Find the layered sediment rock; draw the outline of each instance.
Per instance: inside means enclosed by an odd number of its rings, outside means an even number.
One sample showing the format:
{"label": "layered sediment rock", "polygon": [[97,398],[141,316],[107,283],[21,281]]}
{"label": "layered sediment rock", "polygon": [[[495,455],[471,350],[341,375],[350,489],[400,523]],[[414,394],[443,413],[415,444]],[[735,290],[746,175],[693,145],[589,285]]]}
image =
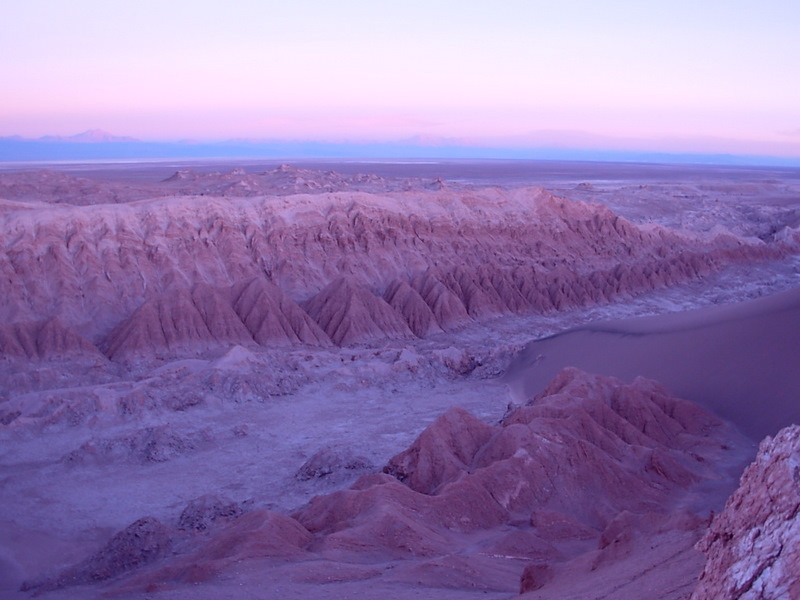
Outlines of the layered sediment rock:
{"label": "layered sediment rock", "polygon": [[[265,345],[291,343],[346,344],[380,335],[426,335],[494,315],[566,309],[695,279],[733,261],[761,259],[786,252],[786,244],[745,241],[729,235],[712,238],[692,236],[656,226],[636,226],[601,206],[566,200],[538,188],[445,190],[370,193],[348,192],[280,196],[250,195],[229,197],[187,196],[159,198],[125,204],[47,206],[8,203],[0,231],[0,291],[6,300],[0,308],[0,323],[14,323],[56,317],[95,343],[103,341],[110,356],[253,342]],[[355,297],[379,310],[378,329],[335,333],[334,313],[347,314]],[[296,307],[297,303],[314,312],[308,320]],[[380,302],[355,291],[361,286]]]}
{"label": "layered sediment rock", "polygon": [[218,291],[206,286],[199,286],[190,292],[179,289],[172,293],[144,303],[132,315],[117,326],[110,334],[106,343],[106,353],[112,358],[120,358],[133,355],[158,356],[165,352],[178,352],[184,349],[202,348],[211,345],[231,345],[252,342],[252,337],[241,321],[228,300]]}
{"label": "layered sediment rock", "polygon": [[49,359],[89,357],[101,358],[97,348],[86,339],[71,328],[64,325],[59,319],[54,317],[43,321],[25,322],[19,322],[8,324],[0,324],[0,356],[27,359]]}
{"label": "layered sediment rock", "polygon": [[[321,547],[331,552],[352,552],[356,547],[391,556],[406,554],[428,556],[453,551],[453,532],[473,532],[521,522],[542,523],[542,527],[524,528],[516,533],[543,548],[560,536],[597,537],[622,510],[639,515],[666,511],[672,495],[712,475],[701,454],[719,451],[718,420],[693,404],[675,399],[655,383],[641,379],[628,386],[616,380],[565,370],[540,397],[510,413],[499,426],[488,425],[460,408],[452,408],[421,434],[409,449],[392,458],[381,473],[362,477],[351,489],[316,498],[294,516],[308,530],[321,537]],[[549,561],[558,560],[555,550],[541,557]],[[545,524],[559,521],[563,526],[554,528]]]}
{"label": "layered sediment rock", "polygon": [[307,312],[337,345],[346,345],[378,339],[400,339],[413,337],[413,334],[399,313],[392,308],[384,299],[374,295],[367,289],[348,278],[342,278],[333,282],[318,294],[305,303],[304,307]]}
{"label": "layered sediment rock", "polygon": [[[208,496],[195,499],[181,512],[176,529],[145,518],[125,529],[91,557],[48,578],[27,583],[27,588],[42,590],[114,579],[108,591],[137,591],[209,579],[241,561],[279,557],[284,561],[322,559],[327,565],[395,563],[396,571],[370,573],[370,577],[402,576],[434,586],[530,591],[558,583],[563,565],[583,555],[581,576],[628,558],[642,539],[674,530],[693,532],[704,520],[674,507],[697,484],[707,485],[718,477],[713,459],[724,453],[729,434],[718,420],[695,405],[673,398],[655,382],[639,379],[630,384],[570,369],[563,371],[541,395],[509,412],[499,425],[487,424],[461,408],[453,407],[422,432],[408,449],[391,458],[381,472],[374,472],[367,461],[343,449],[326,449],[313,456],[296,475],[303,482],[334,476],[341,470],[367,471],[350,488],[315,497],[290,517],[265,510],[250,510],[224,497]],[[690,583],[697,574],[690,568],[676,574]],[[297,565],[297,577],[310,562]]]}
{"label": "layered sediment rock", "polygon": [[800,426],[794,425],[781,430],[774,438],[767,438],[761,443],[757,457],[742,476],[739,487],[728,501],[723,511],[715,517],[708,531],[697,546],[706,555],[707,563],[691,600],[771,600],[800,598]]}
{"label": "layered sediment rock", "polygon": [[402,316],[413,333],[419,337],[424,337],[430,334],[441,332],[442,330],[431,307],[420,294],[417,290],[404,280],[396,279],[389,284],[384,293],[383,297],[390,306]]}
{"label": "layered sediment rock", "polygon": [[270,282],[260,278],[255,278],[234,288],[234,309],[256,342],[263,346],[301,344],[324,346],[330,345],[330,339],[311,317],[276,286]]}

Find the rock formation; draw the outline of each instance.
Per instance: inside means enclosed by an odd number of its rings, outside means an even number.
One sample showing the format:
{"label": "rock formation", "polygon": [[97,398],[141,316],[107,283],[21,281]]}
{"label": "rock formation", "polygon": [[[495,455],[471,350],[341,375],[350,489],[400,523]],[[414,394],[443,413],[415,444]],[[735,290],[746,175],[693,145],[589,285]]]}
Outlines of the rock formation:
{"label": "rock formation", "polygon": [[178,522],[178,529],[185,531],[203,531],[208,529],[217,521],[234,519],[243,513],[242,506],[228,498],[213,494],[208,494],[192,500],[181,513]]}
{"label": "rock formation", "polygon": [[[182,511],[175,530],[147,517],[114,536],[100,552],[52,577],[26,585],[31,589],[49,589],[111,579],[116,590],[158,589],[162,584],[205,581],[238,561],[275,556],[290,560],[323,559],[331,565],[398,561],[398,573],[439,586],[482,586],[487,589],[531,591],[558,583],[561,564],[586,555],[582,569],[602,569],[634,554],[639,540],[669,531],[695,531],[704,520],[685,511],[674,511],[675,503],[697,484],[707,485],[717,477],[713,458],[726,452],[727,434],[721,423],[696,405],[673,398],[655,382],[639,379],[630,384],[573,370],[564,370],[540,396],[510,412],[498,426],[485,423],[461,408],[453,407],[422,432],[409,448],[389,460],[382,472],[364,473],[350,488],[315,497],[290,517],[263,510],[245,511],[240,503],[216,495],[197,497]],[[326,448],[311,457],[295,476],[307,486],[340,470],[369,471],[368,461],[345,450]],[[696,574],[690,570],[676,575],[690,582]]]}
{"label": "rock formation", "polygon": [[[742,187],[712,188],[682,182],[626,191],[608,179],[608,165],[587,168],[603,181],[590,186],[549,179],[567,199],[528,184],[545,166],[502,166],[522,175],[507,187],[477,187],[437,176],[473,168],[464,165],[376,166],[382,173],[429,173],[427,181],[359,175],[288,167],[212,172],[200,162],[169,177],[165,165],[125,168],[126,182],[74,177],[54,172],[0,175],[0,451],[4,511],[0,511],[0,596],[23,596],[19,585],[46,598],[259,596],[267,581],[275,597],[422,597],[508,596],[685,600],[695,588],[704,556],[694,549],[755,448],[719,416],[747,433],[794,420],[799,303],[774,296],[753,302],[753,317],[739,318],[726,303],[796,284],[796,181],[754,183],[749,202],[741,202]],[[763,472],[748,475],[736,504],[717,518],[702,546],[710,558],[697,597],[791,594],[795,513],[790,485],[794,455],[770,445]],[[647,327],[598,319],[697,307],[714,302],[716,315],[660,315]],[[665,382],[681,398],[720,398],[735,411],[715,415],[675,397],[640,374]],[[497,378],[530,339],[544,334],[514,361],[524,379]],[[619,360],[628,372],[604,371],[595,356]],[[730,170],[714,177],[751,178],[756,171]],[[107,167],[80,167],[90,178]],[[679,386],[696,385],[697,397]]]}
{"label": "rock formation", "polygon": [[400,339],[413,337],[411,330],[398,312],[393,309],[385,300],[373,294],[367,289],[348,278],[340,278],[332,283],[304,304],[305,310],[337,345],[346,345],[378,339]]}
{"label": "rock formation", "polygon": [[439,326],[446,331],[464,324],[471,319],[462,301],[446,286],[440,281],[435,270],[429,268],[424,272],[412,277],[410,284],[418,292],[432,312]]}
{"label": "rock formation", "polygon": [[23,590],[46,591],[76,585],[95,583],[124,575],[149,564],[165,556],[172,549],[173,541],[170,529],[153,517],[144,517],[133,523],[118,533],[100,550],[80,563],[63,571],[59,575],[37,582],[26,582],[23,586]]}
{"label": "rock formation", "polygon": [[708,531],[698,544],[698,548],[706,555],[706,565],[691,600],[789,600],[800,598],[800,426],[794,425],[781,430],[774,438],[768,437],[761,443],[757,457],[742,475],[739,487],[728,501],[723,511],[715,517]]}
{"label": "rock formation", "polygon": [[[541,559],[550,563],[559,561],[559,552],[548,545],[555,540],[597,538],[623,510],[633,514],[667,513],[673,495],[713,475],[702,456],[720,452],[719,421],[694,405],[670,397],[664,389],[650,381],[638,380],[631,385],[566,369],[536,400],[511,412],[500,426],[487,425],[462,409],[452,408],[424,431],[408,449],[390,460],[381,474],[363,476],[351,489],[315,498],[293,517],[320,539],[320,547],[331,556],[358,551],[385,556],[433,556],[454,551],[454,532],[466,533],[523,523],[533,523],[514,532],[542,550]],[[511,543],[507,532],[490,537],[493,545]],[[636,528],[635,519],[625,522]]]}
{"label": "rock formation", "polygon": [[210,344],[229,345],[252,342],[251,336],[228,301],[217,291],[207,286],[198,286],[191,292],[179,289],[156,299],[146,301],[132,315],[117,326],[110,334],[105,344],[107,355],[112,358],[120,358],[133,355],[146,356],[159,356],[165,352],[176,353],[183,349],[201,348]]}
{"label": "rock formation", "polygon": [[[424,335],[461,326],[473,318],[583,306],[697,278],[727,263],[780,256],[786,244],[744,241],[732,236],[694,236],[654,226],[635,226],[606,208],[559,198],[539,188],[422,190],[367,193],[356,191],[276,196],[260,191],[230,197],[214,187],[205,195],[162,197],[183,181],[206,181],[207,174],[183,174],[139,202],[90,206],[7,203],[1,230],[0,270],[4,303],[0,308],[0,322],[9,324],[55,317],[96,343],[103,340],[110,357],[155,352],[174,352],[255,340],[261,345],[328,342],[293,305],[313,307],[315,321],[324,320],[326,333],[337,345],[381,335]],[[333,307],[330,302],[366,301],[374,308],[383,304],[356,292],[360,285],[388,301],[375,327],[334,334],[333,313],[347,314],[353,306]],[[253,176],[234,172],[227,177],[244,186]],[[223,297],[232,289],[233,301]]]}
{"label": "rock formation", "polygon": [[65,358],[76,359],[82,357],[102,358],[97,349],[86,339],[71,328],[64,325],[59,319],[55,317],[42,321],[0,324],[0,357],[5,357],[36,360]]}
{"label": "rock formation", "polygon": [[320,346],[330,345],[330,339],[309,316],[299,306],[272,283],[260,278],[255,278],[234,288],[234,309],[256,342],[263,346],[270,346],[286,344],[304,344]]}
{"label": "rock formation", "polygon": [[404,280],[396,279],[387,286],[383,297],[404,319],[413,333],[419,337],[424,337],[430,334],[443,331],[439,325],[431,307],[420,294],[417,290]]}

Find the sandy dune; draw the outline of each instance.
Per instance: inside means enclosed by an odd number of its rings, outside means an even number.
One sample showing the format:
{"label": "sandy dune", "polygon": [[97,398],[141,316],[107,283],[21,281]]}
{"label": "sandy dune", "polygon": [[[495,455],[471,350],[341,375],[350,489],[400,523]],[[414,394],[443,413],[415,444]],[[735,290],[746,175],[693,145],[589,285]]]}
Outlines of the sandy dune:
{"label": "sandy dune", "polygon": [[643,376],[660,381],[681,397],[693,400],[734,423],[755,440],[774,434],[789,423],[800,423],[800,289],[786,292],[741,304],[633,320],[596,323],[532,342],[509,369],[507,379],[517,394],[528,396],[541,390],[559,370],[567,365],[624,379]]}

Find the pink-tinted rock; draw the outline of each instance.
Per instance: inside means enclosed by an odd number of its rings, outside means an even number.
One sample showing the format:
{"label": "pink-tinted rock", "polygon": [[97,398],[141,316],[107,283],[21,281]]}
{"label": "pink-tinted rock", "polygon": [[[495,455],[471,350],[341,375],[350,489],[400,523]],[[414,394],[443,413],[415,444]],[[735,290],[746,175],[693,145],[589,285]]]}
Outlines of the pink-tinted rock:
{"label": "pink-tinted rock", "polygon": [[22,322],[10,324],[0,324],[0,356],[31,359],[75,359],[83,357],[101,357],[97,348],[74,330],[66,326],[58,318],[52,318],[44,321],[34,322]]}
{"label": "pink-tinted rock", "polygon": [[207,535],[197,538],[193,542],[184,540],[182,546],[176,549],[175,556],[170,560],[135,573],[118,587],[119,591],[140,592],[172,587],[178,582],[196,584],[207,581],[229,571],[244,561],[270,558],[295,559],[304,557],[307,553],[306,548],[312,541],[311,534],[291,518],[268,510],[254,510],[229,520],[225,517],[224,524],[214,523]]}
{"label": "pink-tinted rock", "polygon": [[454,406],[421,433],[409,449],[395,456],[389,461],[384,470],[404,483],[414,490],[426,494],[433,494],[443,484],[461,477],[473,462],[475,455],[495,432],[495,428],[484,423],[465,410]]}
{"label": "pink-tinted rock", "polygon": [[324,346],[330,345],[330,339],[310,317],[299,306],[272,283],[260,278],[256,278],[233,288],[234,308],[255,341],[264,347],[285,344],[304,344]]}
{"label": "pink-tinted rock", "polygon": [[294,516],[305,528],[321,537],[321,550],[375,554],[429,556],[446,552],[449,545],[448,539],[438,519],[433,518],[435,511],[430,498],[415,492],[388,476],[381,478],[369,477],[370,484],[364,481],[358,482],[350,489],[315,498]]}
{"label": "pink-tinted rock", "polygon": [[209,543],[193,554],[188,556],[186,562],[198,562],[202,559],[207,560],[223,560],[228,563],[248,558],[275,556],[295,556],[304,554],[306,546],[313,540],[311,534],[291,518],[268,510],[256,510],[243,514],[216,531]]}
{"label": "pink-tinted rock", "polygon": [[185,350],[202,350],[214,346],[252,343],[253,339],[223,293],[207,286],[198,286],[192,292],[182,289],[146,302],[110,333],[105,343],[109,357],[116,358],[145,355],[152,356],[171,354]]}
{"label": "pink-tinted rock", "polygon": [[[661,387],[640,379],[629,386],[610,378],[588,375],[573,369],[564,371],[544,394],[508,415],[499,427],[485,424],[463,409],[453,408],[428,427],[408,449],[389,460],[382,475],[363,476],[351,489],[316,498],[294,516],[300,523],[320,537],[326,550],[385,552],[393,556],[400,552],[427,555],[442,552],[453,532],[487,531],[508,523],[530,523],[534,528],[506,534],[486,548],[523,548],[548,560],[557,557],[545,551],[551,541],[592,539],[605,529],[604,547],[641,529],[636,523],[647,521],[655,511],[668,510],[675,495],[699,481],[717,476],[696,453],[720,450],[715,434],[721,423],[705,412],[696,413],[705,427],[684,427],[669,414],[681,413],[682,401],[669,398]],[[615,544],[625,552],[629,545]]]}
{"label": "pink-tinted rock", "polygon": [[[638,227],[599,205],[561,199],[539,188],[424,191],[420,189],[372,194],[354,191],[276,196],[264,195],[264,176],[235,171],[227,174],[189,174],[168,182],[148,200],[120,205],[47,207],[11,204],[0,232],[4,244],[0,259],[3,303],[0,307],[0,322],[7,323],[56,317],[92,338],[104,336],[141,306],[202,285],[222,291],[238,282],[266,278],[294,300],[308,299],[342,276],[381,294],[394,279],[406,280],[419,293],[443,329],[457,327],[469,318],[588,304],[693,279],[731,262],[782,256],[787,247],[740,240],[732,236],[694,237],[656,226]],[[359,189],[360,183],[352,179],[289,169],[267,176],[286,181],[286,192],[303,180],[318,192],[325,189]],[[58,185],[81,187],[78,182],[65,180]],[[417,279],[429,269],[432,277]]]}
{"label": "pink-tinted rock", "polygon": [[738,488],[728,501],[723,511],[716,516],[697,547],[706,555],[706,564],[697,587],[692,596],[692,600],[734,600],[791,599],[800,598],[800,426],[793,425],[782,430],[773,438],[768,437],[761,443],[757,457],[742,476]]}
{"label": "pink-tinted rock", "polygon": [[463,303],[450,289],[441,282],[436,271],[429,269],[411,278],[411,285],[422,297],[433,313],[439,326],[446,330],[460,326],[471,320]]}
{"label": "pink-tinted rock", "polygon": [[304,309],[320,326],[337,345],[345,345],[386,338],[400,339],[413,337],[413,334],[399,313],[384,300],[348,278],[341,278],[332,283],[304,304]]}
{"label": "pink-tinted rock", "polygon": [[385,291],[383,297],[405,320],[412,332],[419,337],[424,337],[430,334],[442,331],[433,312],[420,294],[405,281],[397,279],[391,282]]}
{"label": "pink-tinted rock", "polygon": [[463,267],[459,265],[453,269],[442,273],[442,281],[463,303],[471,317],[477,318],[510,312],[497,289],[492,285],[491,281],[482,277],[477,269]]}

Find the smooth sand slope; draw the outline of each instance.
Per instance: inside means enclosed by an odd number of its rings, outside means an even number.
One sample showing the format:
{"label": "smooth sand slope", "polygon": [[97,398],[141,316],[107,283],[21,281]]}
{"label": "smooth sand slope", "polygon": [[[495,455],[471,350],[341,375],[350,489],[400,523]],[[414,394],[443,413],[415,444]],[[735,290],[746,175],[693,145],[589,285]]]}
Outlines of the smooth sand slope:
{"label": "smooth sand slope", "polygon": [[740,304],[646,318],[604,322],[574,329],[530,343],[509,370],[507,378],[515,394],[528,397],[541,391],[557,372],[566,366],[574,366],[590,372],[613,376],[626,380],[642,376],[660,381],[677,396],[695,401],[737,424],[745,434],[755,439],[774,434],[783,426],[800,421],[800,288]]}

